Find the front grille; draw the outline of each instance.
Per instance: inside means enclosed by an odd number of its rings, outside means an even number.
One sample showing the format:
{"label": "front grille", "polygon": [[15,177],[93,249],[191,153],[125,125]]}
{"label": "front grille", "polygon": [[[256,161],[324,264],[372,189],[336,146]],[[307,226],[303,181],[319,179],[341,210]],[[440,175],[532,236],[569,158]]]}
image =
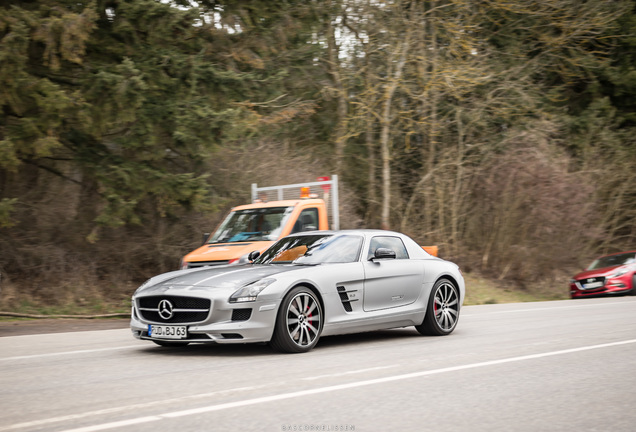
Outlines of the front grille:
{"label": "front grille", "polygon": [[606,277],[602,277],[596,277],[584,278],[580,280],[579,281],[579,282],[584,283],[603,282],[604,284],[605,278]]}
{"label": "front grille", "polygon": [[188,262],[187,264],[187,268],[189,269],[194,268],[198,268],[206,266],[216,266],[229,264],[229,260],[219,260],[215,261],[210,261]]}
{"label": "front grille", "polygon": [[251,307],[246,309],[234,309],[232,312],[232,321],[245,321],[249,320],[251,316],[252,311]]}
{"label": "front grille", "polygon": [[[174,296],[150,296],[148,297],[142,297],[137,300],[137,308],[142,319],[152,322],[171,324],[175,324],[194,323],[204,321],[208,316],[210,312],[211,300],[202,298]],[[160,309],[160,304],[164,301],[169,302],[169,305],[163,304],[164,314]],[[172,310],[172,316],[168,316],[169,314],[165,309]]]}
{"label": "front grille", "polygon": [[211,304],[210,299],[193,297],[173,296],[166,295],[168,296],[157,296],[141,297],[137,300],[140,308],[157,308],[161,300],[169,300],[175,308],[192,309],[209,309]]}
{"label": "front grille", "polygon": [[150,311],[140,311],[144,319],[150,321],[154,322],[158,322],[170,324],[179,324],[200,322],[205,320],[208,316],[208,312],[175,312],[174,316],[168,319],[161,317],[158,312]]}
{"label": "front grille", "polygon": [[594,291],[603,289],[605,285],[605,277],[601,276],[597,277],[584,278],[577,281],[577,284],[580,289],[588,291]]}

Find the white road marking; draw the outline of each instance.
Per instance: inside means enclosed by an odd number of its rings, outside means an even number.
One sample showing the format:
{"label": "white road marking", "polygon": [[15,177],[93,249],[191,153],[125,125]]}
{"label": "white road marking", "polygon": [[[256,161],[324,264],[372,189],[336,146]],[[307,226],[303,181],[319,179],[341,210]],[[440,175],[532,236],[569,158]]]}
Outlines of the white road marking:
{"label": "white road marking", "polygon": [[135,418],[129,420],[105,423],[91,426],[67,430],[67,432],[92,432],[157,421],[164,419],[169,419],[189,416],[266,403],[294,398],[350,389],[402,380],[418,378],[446,373],[511,363],[538,359],[599,349],[621,346],[636,343],[636,339],[622,341],[542,353],[508,358],[437,369],[392,376],[312,389],[255,398],[191,409]]}
{"label": "white road marking", "polygon": [[40,420],[36,420],[12,425],[5,427],[0,427],[0,431],[14,430],[19,429],[31,428],[67,421],[74,421],[89,417],[114,414],[129,411],[143,409],[160,404],[169,404],[180,403],[203,398],[217,396],[224,394],[236,392],[253,391],[267,386],[263,385],[237,388],[207,393],[185,396],[177,398],[154,401],[144,403],[111,408],[63,416]]}
{"label": "white road marking", "polygon": [[137,345],[132,345],[130,346],[125,346],[105,348],[85,350],[68,351],[64,352],[50,353],[29,355],[0,358],[0,361],[7,361],[22,360],[48,357],[79,354],[101,352],[115,350],[121,350],[137,348],[137,349],[141,346]]}
{"label": "white road marking", "polygon": [[[474,313],[466,313],[465,309],[462,309],[461,318],[470,317],[477,317],[496,314],[519,313],[523,313],[539,311],[557,311],[565,309],[575,309],[589,307],[597,308],[602,306],[606,306],[610,304],[613,306],[624,305],[628,305],[632,303],[636,303],[636,299],[635,300],[627,301],[611,303],[604,303],[600,304],[598,303],[567,306],[544,307],[538,308],[516,309],[497,311],[493,311]],[[467,308],[471,306],[463,306]]]}
{"label": "white road marking", "polygon": [[394,368],[400,366],[399,364],[395,364],[395,365],[376,367],[344,372],[310,377],[302,378],[302,380],[315,380],[327,378],[336,377],[354,374],[363,373],[370,371],[374,371],[378,370]]}
{"label": "white road marking", "polygon": [[149,416],[147,417],[143,417],[104,424],[86,427],[79,429],[75,429],[78,431],[80,430],[84,432],[94,432],[103,430],[134,425],[137,424],[148,423],[153,421],[157,421],[163,418],[159,416]]}

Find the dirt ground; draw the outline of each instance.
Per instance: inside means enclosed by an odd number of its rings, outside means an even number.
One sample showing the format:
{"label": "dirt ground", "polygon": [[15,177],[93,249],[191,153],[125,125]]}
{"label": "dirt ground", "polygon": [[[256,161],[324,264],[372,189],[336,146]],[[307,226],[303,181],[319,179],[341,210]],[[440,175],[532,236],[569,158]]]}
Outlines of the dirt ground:
{"label": "dirt ground", "polygon": [[124,318],[108,319],[42,319],[22,320],[0,321],[0,337],[28,335],[35,334],[57,333],[83,331],[101,330],[127,328],[131,319]]}

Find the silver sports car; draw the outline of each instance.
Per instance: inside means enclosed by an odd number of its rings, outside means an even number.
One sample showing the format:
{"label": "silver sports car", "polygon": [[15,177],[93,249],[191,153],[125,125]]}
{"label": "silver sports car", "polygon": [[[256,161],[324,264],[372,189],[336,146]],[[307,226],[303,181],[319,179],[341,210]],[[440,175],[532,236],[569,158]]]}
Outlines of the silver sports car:
{"label": "silver sports car", "polygon": [[134,292],[131,328],[134,336],[164,346],[182,346],[191,343],[236,343],[269,342],[274,349],[285,352],[305,352],[311,350],[322,336],[413,326],[423,335],[448,335],[455,329],[465,294],[465,283],[457,265],[430,255],[411,239],[400,233],[376,230],[352,230],[334,232],[318,231],[295,234],[281,239],[259,256],[257,251],[250,254],[251,263],[232,266],[204,267],[167,273],[151,278]]}

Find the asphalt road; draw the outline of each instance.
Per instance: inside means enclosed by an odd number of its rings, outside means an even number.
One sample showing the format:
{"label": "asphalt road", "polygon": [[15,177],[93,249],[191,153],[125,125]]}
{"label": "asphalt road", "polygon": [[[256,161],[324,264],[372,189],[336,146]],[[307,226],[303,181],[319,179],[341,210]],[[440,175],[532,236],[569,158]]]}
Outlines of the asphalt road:
{"label": "asphalt road", "polygon": [[324,338],[311,353],[292,355],[275,354],[267,345],[225,346],[194,346],[183,348],[163,348],[134,339],[126,328],[0,337],[0,431],[255,431],[636,431],[636,297],[464,307],[457,330],[449,337],[421,337],[411,328]]}

